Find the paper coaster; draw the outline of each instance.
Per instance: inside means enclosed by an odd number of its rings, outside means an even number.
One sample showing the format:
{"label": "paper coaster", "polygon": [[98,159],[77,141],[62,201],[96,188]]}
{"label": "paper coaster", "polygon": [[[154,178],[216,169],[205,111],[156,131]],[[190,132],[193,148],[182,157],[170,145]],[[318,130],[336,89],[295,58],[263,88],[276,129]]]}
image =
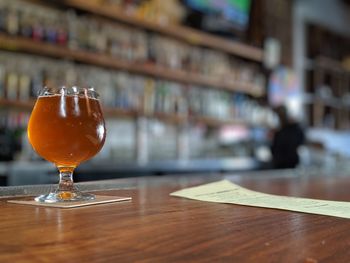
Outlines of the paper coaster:
{"label": "paper coaster", "polygon": [[87,206],[102,204],[117,202],[125,201],[129,201],[133,198],[129,197],[110,196],[96,195],[95,195],[95,199],[94,200],[84,201],[64,202],[60,203],[43,203],[37,202],[34,200],[8,200],[9,203],[12,203],[26,205],[43,206],[47,207],[66,208],[73,208]]}

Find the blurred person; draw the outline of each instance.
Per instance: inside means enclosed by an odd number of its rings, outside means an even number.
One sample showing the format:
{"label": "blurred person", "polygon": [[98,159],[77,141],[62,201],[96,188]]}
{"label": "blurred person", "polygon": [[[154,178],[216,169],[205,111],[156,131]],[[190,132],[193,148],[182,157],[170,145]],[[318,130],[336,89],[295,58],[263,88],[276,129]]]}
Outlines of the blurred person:
{"label": "blurred person", "polygon": [[271,148],[272,156],[272,160],[273,168],[278,169],[295,168],[299,163],[298,147],[304,144],[305,138],[304,132],[301,127],[295,120],[291,119],[285,106],[280,106],[275,109],[275,111],[279,119],[279,128],[275,132],[273,136]]}

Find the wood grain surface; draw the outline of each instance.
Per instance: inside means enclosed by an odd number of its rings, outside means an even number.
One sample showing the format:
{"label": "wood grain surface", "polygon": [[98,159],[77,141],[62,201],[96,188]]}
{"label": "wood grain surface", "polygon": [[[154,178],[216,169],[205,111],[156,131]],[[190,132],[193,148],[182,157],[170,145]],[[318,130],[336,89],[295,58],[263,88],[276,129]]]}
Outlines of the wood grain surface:
{"label": "wood grain surface", "polygon": [[[332,217],[269,209],[210,203],[172,197],[168,194],[175,190],[223,178],[221,176],[167,177],[130,179],[132,187],[128,189],[97,192],[106,195],[121,195],[134,197],[132,202],[110,204],[67,210],[52,208],[25,206],[7,203],[5,199],[0,199],[1,218],[0,223],[0,262],[350,262],[350,220]],[[350,177],[297,177],[227,176],[226,178],[251,189],[268,193],[324,199],[350,201]]]}

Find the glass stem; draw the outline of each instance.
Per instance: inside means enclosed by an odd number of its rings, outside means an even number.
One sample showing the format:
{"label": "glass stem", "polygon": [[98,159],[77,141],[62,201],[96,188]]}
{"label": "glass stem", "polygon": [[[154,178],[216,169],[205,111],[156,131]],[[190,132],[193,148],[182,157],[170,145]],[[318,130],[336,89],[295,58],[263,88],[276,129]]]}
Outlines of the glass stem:
{"label": "glass stem", "polygon": [[58,167],[60,174],[59,184],[58,188],[58,192],[72,192],[76,189],[74,189],[73,180],[73,175],[74,167]]}

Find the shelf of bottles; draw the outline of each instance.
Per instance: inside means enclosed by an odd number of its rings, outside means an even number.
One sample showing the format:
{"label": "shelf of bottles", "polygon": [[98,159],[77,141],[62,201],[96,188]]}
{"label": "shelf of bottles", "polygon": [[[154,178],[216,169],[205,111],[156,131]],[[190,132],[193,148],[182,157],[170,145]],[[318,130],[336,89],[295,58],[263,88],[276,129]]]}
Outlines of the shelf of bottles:
{"label": "shelf of bottles", "polygon": [[74,60],[80,62],[141,74],[150,75],[154,77],[191,84],[204,85],[227,90],[243,92],[255,96],[260,96],[264,92],[265,76],[259,72],[259,67],[255,64],[233,58],[226,53],[193,45],[171,38],[146,32],[142,29],[130,27],[120,24],[103,21],[90,16],[78,15],[71,11],[66,12],[17,0],[11,2],[0,0],[0,28],[5,34],[0,35],[0,48],[34,53],[42,55]]}
{"label": "shelf of bottles", "polygon": [[261,106],[253,99],[246,95],[238,93],[233,93],[221,90],[155,79],[151,77],[139,76],[124,72],[116,72],[111,70],[85,65],[78,65],[71,62],[40,57],[32,55],[16,54],[2,51],[0,57],[0,108],[23,109],[30,110],[38,90],[44,85],[58,85],[63,82],[69,85],[90,83],[98,90],[107,116],[134,118],[140,116],[152,117],[174,123],[182,123],[187,121],[203,123],[211,126],[229,123],[239,123],[254,124],[265,123],[274,116],[269,109]]}
{"label": "shelf of bottles", "polygon": [[241,92],[257,97],[261,96],[264,92],[262,87],[264,79],[261,75],[254,84],[249,81],[241,80],[225,80],[221,77],[209,77],[203,74],[188,72],[184,70],[164,68],[159,65],[132,62],[125,60],[117,60],[112,58],[106,54],[91,53],[91,52],[80,50],[71,50],[65,47],[39,42],[19,36],[11,36],[0,33],[0,48],[7,50],[28,52],[30,53],[72,60],[79,62],[103,67],[112,69],[128,71],[132,73],[146,75],[168,80],[189,84],[209,86],[218,89]]}
{"label": "shelf of bottles", "polygon": [[172,8],[168,6],[167,10],[161,10],[157,4],[150,6],[151,4],[146,2],[140,6],[135,5],[139,1],[102,1],[80,0],[64,0],[60,2],[71,7],[105,17],[141,28],[182,40],[188,43],[202,46],[218,50],[251,60],[261,62],[263,58],[263,51],[259,48],[247,45],[236,41],[228,40],[208,34],[180,25],[173,21],[172,16],[177,13],[176,7]]}
{"label": "shelf of bottles", "polygon": [[313,93],[309,96],[313,99],[309,101],[309,109],[311,109],[312,117],[310,124],[315,127],[326,128],[341,130],[348,130],[350,126],[350,94],[349,90],[350,84],[350,74],[347,69],[346,64],[331,58],[322,56],[318,56],[313,61]]}
{"label": "shelf of bottles", "polygon": [[[73,10],[65,11],[37,5],[30,2],[17,0],[13,1],[0,0],[0,49],[35,54],[39,56],[0,52],[0,108],[29,108],[39,88],[45,85],[84,85],[88,83],[99,91],[107,115],[112,116],[133,118],[139,116],[151,117],[174,123],[181,123],[189,121],[198,122],[213,126],[229,123],[244,123],[251,124],[268,123],[273,117],[273,113],[266,107],[260,106],[251,96],[262,96],[265,84],[265,77],[259,70],[258,65],[230,56],[225,48],[210,49],[185,42],[181,39],[147,32],[142,29],[102,20],[86,15],[77,15]],[[82,9],[83,1],[65,1],[71,5]],[[204,44],[210,35],[203,34],[199,44]],[[102,9],[96,9],[95,13],[108,9],[105,5]],[[44,56],[56,58],[61,60],[45,58]],[[91,7],[88,0],[86,6]],[[87,65],[74,63],[79,62]]]}

